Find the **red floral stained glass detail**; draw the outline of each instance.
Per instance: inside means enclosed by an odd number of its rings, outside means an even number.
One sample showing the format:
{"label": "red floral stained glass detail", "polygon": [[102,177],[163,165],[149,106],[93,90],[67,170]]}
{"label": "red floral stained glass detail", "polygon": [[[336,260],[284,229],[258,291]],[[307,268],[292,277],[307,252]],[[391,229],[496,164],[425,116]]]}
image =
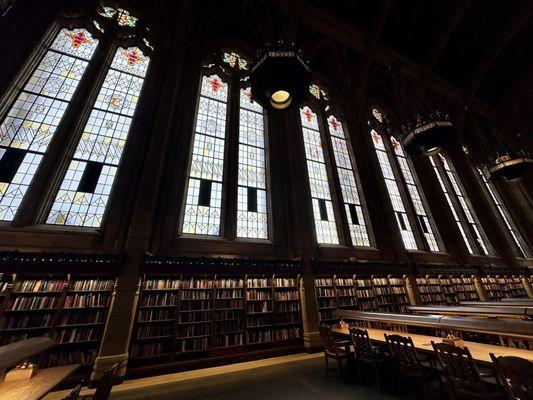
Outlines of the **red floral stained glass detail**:
{"label": "red floral stained glass detail", "polygon": [[330,124],[334,131],[337,131],[340,126],[340,123],[337,119],[333,117],[330,121]]}
{"label": "red floral stained glass detail", "polygon": [[379,143],[381,139],[381,138],[375,131],[372,135],[372,137],[375,143]]}
{"label": "red floral stained glass detail", "polygon": [[303,114],[305,115],[307,122],[311,123],[310,122],[312,121],[312,117],[313,117],[312,113],[310,109],[306,107],[304,110]]}
{"label": "red floral stained glass detail", "polygon": [[395,138],[391,138],[391,142],[394,149],[397,149],[399,147],[399,143]]}
{"label": "red floral stained glass detail", "polygon": [[123,55],[127,58],[129,65],[133,65],[137,62],[140,62],[144,61],[144,57],[143,59],[139,54],[137,50],[125,50],[121,52],[123,53]]}
{"label": "red floral stained glass detail", "polygon": [[216,78],[212,78],[208,80],[208,82],[211,86],[212,91],[215,93],[223,86],[222,82],[218,79]]}
{"label": "red floral stained glass detail", "polygon": [[93,43],[93,41],[87,38],[83,32],[71,33],[67,32],[66,35],[70,38],[72,42],[71,44],[73,48],[77,48],[86,43],[91,44],[89,43]]}

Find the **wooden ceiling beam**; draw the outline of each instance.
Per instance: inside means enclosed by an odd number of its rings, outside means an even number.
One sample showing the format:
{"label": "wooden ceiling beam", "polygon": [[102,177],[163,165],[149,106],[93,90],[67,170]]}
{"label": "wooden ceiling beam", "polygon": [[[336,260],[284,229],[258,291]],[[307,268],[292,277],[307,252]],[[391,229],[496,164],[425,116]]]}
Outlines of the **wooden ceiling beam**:
{"label": "wooden ceiling beam", "polygon": [[462,18],[471,3],[471,0],[460,0],[458,1],[446,20],[435,41],[434,45],[430,47],[428,54],[425,61],[425,65],[429,70],[433,70],[444,49],[455,29],[455,28]]}
{"label": "wooden ceiling beam", "polygon": [[359,75],[360,77],[360,84],[358,85],[359,91],[358,95],[362,96],[367,88],[367,81],[371,64],[374,59],[374,55],[376,51],[376,48],[384,28],[386,20],[391,10],[395,0],[385,0],[385,4],[380,8],[380,12],[375,20],[373,29],[368,44],[365,57],[361,66]]}
{"label": "wooden ceiling beam", "polygon": [[465,104],[468,105],[487,74],[492,66],[509,42],[530,18],[533,14],[533,0],[529,0],[522,3],[522,5],[508,22],[503,30],[497,38],[494,45],[477,68],[472,74],[465,90]]}
{"label": "wooden ceiling beam", "polygon": [[[352,26],[330,15],[323,10],[305,1],[302,6],[297,12],[297,16],[304,25],[317,32],[361,54],[365,54],[369,40],[368,35],[356,29]],[[417,80],[425,74],[425,69],[411,60],[384,45],[376,43],[375,61],[383,65],[399,64],[403,66],[401,71],[407,79]],[[429,71],[427,87],[455,103],[462,104],[464,100],[464,94],[463,90]],[[470,105],[483,115],[491,115],[495,114],[495,109],[479,99],[473,98]],[[283,14],[287,16],[290,11],[289,6],[284,0],[277,0],[270,3]]]}

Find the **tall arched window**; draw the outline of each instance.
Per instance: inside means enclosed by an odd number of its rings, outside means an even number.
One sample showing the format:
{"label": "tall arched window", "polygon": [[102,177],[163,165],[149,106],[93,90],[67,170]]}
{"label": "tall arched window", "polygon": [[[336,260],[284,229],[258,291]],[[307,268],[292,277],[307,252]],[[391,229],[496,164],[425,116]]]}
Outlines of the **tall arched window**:
{"label": "tall arched window", "polygon": [[[308,89],[314,98],[311,103],[300,108],[300,115],[307,167],[317,240],[318,244],[340,244],[367,247],[372,245],[367,225],[367,218],[360,185],[350,149],[349,137],[345,133],[343,124],[337,113],[333,110],[326,93],[318,85],[314,84]],[[328,166],[329,160],[336,165]],[[340,190],[334,190],[338,184]],[[340,236],[338,232],[346,232]]]}
{"label": "tall arched window", "polygon": [[431,156],[430,160],[453,216],[465,244],[470,254],[479,254],[486,255],[490,254],[488,241],[473,211],[472,207],[465,194],[464,190],[460,185],[457,174],[443,154],[440,153],[436,156]]}
{"label": "tall arched window", "polygon": [[[123,9],[104,6],[96,9],[91,21],[60,19],[65,25],[80,24],[85,27],[60,29],[54,41],[33,73],[5,118],[0,129],[1,163],[9,166],[1,176],[0,192],[1,196],[0,219],[9,221],[13,219],[56,131],[62,128],[63,135],[58,139],[69,162],[66,170],[63,162],[56,166],[58,175],[63,178],[59,188],[53,186],[48,189],[56,192],[55,199],[52,204],[38,204],[39,208],[45,208],[47,217],[44,222],[51,224],[96,227],[101,226],[102,221],[138,102],[150,59],[149,54],[153,48],[142,34],[147,32],[147,28],[137,26],[138,18]],[[70,106],[69,102],[76,105],[77,113],[69,127],[61,125],[63,116]],[[83,82],[88,90],[78,94],[76,88]],[[69,146],[72,137],[79,138],[75,147]],[[95,87],[99,89],[97,97],[92,97]],[[92,72],[87,77],[85,72],[90,65]]]}
{"label": "tall arched window", "polygon": [[[408,158],[404,152],[402,145],[394,136],[389,136],[385,127],[386,118],[380,110],[373,108],[370,124],[371,128],[371,136],[395,215],[398,227],[400,231],[404,245],[407,250],[427,250],[435,252],[441,251],[441,245],[437,239],[435,226],[422,192],[419,186],[413,169]],[[389,139],[385,141],[384,136]]]}
{"label": "tall arched window", "polygon": [[[181,228],[181,233],[191,235],[225,236],[228,238],[269,239],[268,214],[268,192],[266,163],[267,159],[266,152],[265,118],[264,111],[259,105],[251,100],[250,91],[245,82],[248,61],[235,52],[222,52],[209,67],[204,68],[198,102],[188,184]],[[235,165],[237,177],[236,193],[232,193],[224,171],[227,167],[225,159],[228,152],[238,154],[238,161]],[[236,202],[236,215],[231,214],[231,201]],[[238,146],[235,150],[227,147],[234,143]],[[238,135],[235,141],[229,136],[234,134]],[[233,162],[227,164],[233,169]],[[236,220],[226,220],[231,217]]]}
{"label": "tall arched window", "polygon": [[99,41],[85,29],[69,29],[63,28],[58,33],[5,116],[0,127],[0,220],[12,221],[55,133],[98,45]]}
{"label": "tall arched window", "polygon": [[495,186],[492,182],[489,182],[482,170],[478,168],[477,171],[481,182],[493,204],[505,227],[506,228],[511,240],[516,254],[521,258],[530,257],[532,255],[530,250],[516,226],[508,211],[504,205]]}

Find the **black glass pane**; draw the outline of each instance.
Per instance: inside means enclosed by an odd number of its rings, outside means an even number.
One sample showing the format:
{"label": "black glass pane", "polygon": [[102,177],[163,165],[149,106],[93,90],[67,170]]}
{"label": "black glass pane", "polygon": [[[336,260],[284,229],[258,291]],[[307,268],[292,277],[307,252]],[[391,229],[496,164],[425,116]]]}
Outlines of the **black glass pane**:
{"label": "black glass pane", "polygon": [[247,208],[248,212],[257,212],[257,189],[255,188],[249,188],[251,187],[247,188]]}
{"label": "black glass pane", "polygon": [[212,181],[206,180],[200,180],[200,188],[199,192],[198,205],[203,206],[210,206],[210,199],[211,195]]}
{"label": "black glass pane", "polygon": [[319,209],[320,215],[320,219],[324,221],[328,221],[328,216],[326,207],[325,200],[321,199],[318,199]]}
{"label": "black glass pane", "polygon": [[89,161],[86,166],[78,187],[77,191],[87,193],[93,193],[95,189],[99,179],[103,164],[95,162]]}
{"label": "black glass pane", "polygon": [[11,182],[24,158],[26,151],[16,149],[8,148],[3,155],[0,160],[0,182],[9,183]]}

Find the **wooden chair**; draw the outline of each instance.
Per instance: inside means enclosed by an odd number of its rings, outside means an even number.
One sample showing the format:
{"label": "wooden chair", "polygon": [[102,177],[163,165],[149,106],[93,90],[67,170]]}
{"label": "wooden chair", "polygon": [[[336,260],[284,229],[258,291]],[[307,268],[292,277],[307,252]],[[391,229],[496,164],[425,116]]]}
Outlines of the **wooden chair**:
{"label": "wooden chair", "polygon": [[457,396],[465,397],[471,399],[502,399],[501,393],[492,391],[488,386],[487,382],[483,380],[481,375],[467,347],[466,348],[455,346],[445,343],[435,343],[431,341],[433,348],[442,369],[442,371],[450,388],[453,399]]}
{"label": "wooden chair", "polygon": [[519,357],[505,356],[496,357],[492,352],[490,355],[493,363],[497,371],[499,380],[505,390],[508,400],[533,400],[533,363],[525,359]]}
{"label": "wooden chair", "polygon": [[383,363],[384,359],[380,353],[378,348],[372,345],[367,331],[356,328],[350,328],[349,330],[352,343],[354,347],[355,358],[357,367],[358,379],[361,384],[362,380],[362,365],[372,365],[374,370],[376,383],[379,392],[381,392],[380,365]]}
{"label": "wooden chair", "polygon": [[330,327],[326,325],[319,325],[319,332],[323,340],[324,344],[324,351],[326,372],[326,376],[329,376],[329,359],[335,360],[337,365],[336,369],[337,373],[337,378],[340,382],[342,375],[343,370],[344,372],[343,361],[348,361],[348,351],[345,347],[346,341],[336,341],[333,336]]}
{"label": "wooden chair", "polygon": [[83,386],[84,381],[81,381],[67,396],[62,399],[63,400],[75,400],[79,399],[80,392]]}
{"label": "wooden chair", "polygon": [[388,347],[389,353],[393,361],[398,381],[398,387],[402,400],[404,397],[404,383],[407,381],[414,381],[422,385],[426,398],[432,399],[430,387],[431,382],[440,382],[440,377],[437,371],[433,368],[425,367],[422,363],[411,338],[398,335],[389,335],[385,334],[385,339]]}
{"label": "wooden chair", "polygon": [[95,391],[93,395],[85,396],[82,397],[83,400],[108,400],[110,394],[112,389],[113,384],[116,383],[116,380],[121,367],[122,367],[123,363],[116,363],[110,368],[104,371],[99,381]]}

